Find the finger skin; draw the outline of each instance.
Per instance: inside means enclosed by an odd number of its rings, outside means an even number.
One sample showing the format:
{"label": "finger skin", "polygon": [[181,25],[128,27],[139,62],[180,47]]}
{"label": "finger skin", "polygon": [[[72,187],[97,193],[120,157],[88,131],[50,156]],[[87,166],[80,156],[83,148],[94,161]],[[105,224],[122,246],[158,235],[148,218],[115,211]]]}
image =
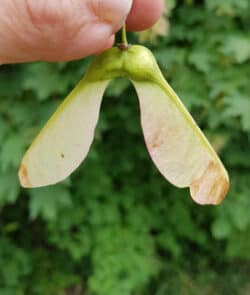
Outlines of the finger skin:
{"label": "finger skin", "polygon": [[131,31],[140,31],[148,29],[150,27],[155,24],[160,17],[163,12],[164,8],[164,0],[137,0],[133,2],[133,5],[129,15],[127,19],[127,29]]}
{"label": "finger skin", "polygon": [[128,28],[134,30],[141,30],[150,27],[157,19],[160,15],[162,7],[161,0],[156,0],[152,1],[146,0],[125,0],[121,1],[113,0],[20,0],[1,0],[0,11],[0,38],[1,42],[0,51],[0,64],[37,61],[65,61],[79,59],[89,55],[99,53],[113,45],[114,39],[114,34],[119,30],[128,16]]}

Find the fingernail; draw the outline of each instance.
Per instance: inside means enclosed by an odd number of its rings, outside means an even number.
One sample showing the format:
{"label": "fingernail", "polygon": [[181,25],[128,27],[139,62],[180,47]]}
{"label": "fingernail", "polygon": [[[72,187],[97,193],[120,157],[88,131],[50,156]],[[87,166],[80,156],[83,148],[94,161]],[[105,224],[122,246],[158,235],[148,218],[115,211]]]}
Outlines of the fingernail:
{"label": "fingernail", "polygon": [[109,22],[115,27],[120,27],[125,21],[131,9],[133,2],[133,0],[124,0],[120,1],[114,0],[93,0],[93,6],[95,9],[95,13],[100,19],[104,21]]}

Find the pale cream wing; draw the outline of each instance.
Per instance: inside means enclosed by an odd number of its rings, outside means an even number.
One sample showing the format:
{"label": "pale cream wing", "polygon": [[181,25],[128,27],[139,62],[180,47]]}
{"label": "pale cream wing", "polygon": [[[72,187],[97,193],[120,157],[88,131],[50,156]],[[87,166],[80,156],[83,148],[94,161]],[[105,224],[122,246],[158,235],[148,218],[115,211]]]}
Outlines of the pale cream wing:
{"label": "pale cream wing", "polygon": [[227,172],[213,149],[206,139],[203,134],[170,86],[165,81],[162,85],[155,82],[142,82],[132,81],[135,87],[139,97],[141,116],[141,122],[146,144],[151,157],[157,167],[163,176],[173,184],[178,187],[190,187],[191,196],[198,204],[216,204],[220,203],[227,193],[229,186],[229,180]]}
{"label": "pale cream wing", "polygon": [[101,102],[106,87],[109,81],[93,82],[87,82],[82,80],[59,107],[34,141],[26,153],[22,161],[19,172],[20,181],[22,186],[31,188],[54,184],[63,180],[75,170],[85,158],[93,141],[95,128],[98,120]]}

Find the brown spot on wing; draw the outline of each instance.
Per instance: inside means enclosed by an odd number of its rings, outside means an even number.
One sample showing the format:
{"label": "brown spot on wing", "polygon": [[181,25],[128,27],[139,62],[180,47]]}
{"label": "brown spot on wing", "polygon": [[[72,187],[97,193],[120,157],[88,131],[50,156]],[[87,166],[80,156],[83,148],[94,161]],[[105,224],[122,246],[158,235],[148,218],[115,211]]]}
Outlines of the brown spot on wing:
{"label": "brown spot on wing", "polygon": [[223,200],[227,193],[229,189],[229,178],[227,173],[222,164],[219,162],[210,161],[209,163],[201,176],[193,181],[190,187],[191,196],[197,203],[205,205],[206,204],[212,204],[217,205]]}
{"label": "brown spot on wing", "polygon": [[19,178],[21,185],[22,186],[28,188],[26,187],[30,187],[32,186],[30,182],[28,177],[28,173],[26,168],[22,163],[21,165],[18,173],[19,177]]}
{"label": "brown spot on wing", "polygon": [[161,132],[159,132],[155,134],[153,138],[149,143],[150,150],[151,149],[153,150],[159,148],[163,143],[164,142],[162,136]]}
{"label": "brown spot on wing", "polygon": [[160,147],[168,140],[170,141],[177,136],[179,132],[178,127],[179,126],[168,124],[166,126],[166,122],[164,121],[159,121],[157,125],[158,126],[155,130],[147,140],[148,147],[153,150],[154,150]]}
{"label": "brown spot on wing", "polygon": [[150,137],[149,136],[147,140],[148,148],[149,146],[150,150],[154,150],[158,148],[165,143],[164,142],[164,141],[167,135],[166,133],[168,133],[165,131],[168,131],[168,128],[166,128],[164,122],[160,122],[159,125],[159,127],[153,132],[152,133]]}

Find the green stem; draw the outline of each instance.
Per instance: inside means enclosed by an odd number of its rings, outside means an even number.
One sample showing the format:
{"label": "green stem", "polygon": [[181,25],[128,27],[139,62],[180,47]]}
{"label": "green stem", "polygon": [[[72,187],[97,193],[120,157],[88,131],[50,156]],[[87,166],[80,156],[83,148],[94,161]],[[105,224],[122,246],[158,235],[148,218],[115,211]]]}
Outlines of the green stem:
{"label": "green stem", "polygon": [[125,22],[122,28],[122,42],[125,47],[128,47],[127,35],[126,30],[126,25]]}

